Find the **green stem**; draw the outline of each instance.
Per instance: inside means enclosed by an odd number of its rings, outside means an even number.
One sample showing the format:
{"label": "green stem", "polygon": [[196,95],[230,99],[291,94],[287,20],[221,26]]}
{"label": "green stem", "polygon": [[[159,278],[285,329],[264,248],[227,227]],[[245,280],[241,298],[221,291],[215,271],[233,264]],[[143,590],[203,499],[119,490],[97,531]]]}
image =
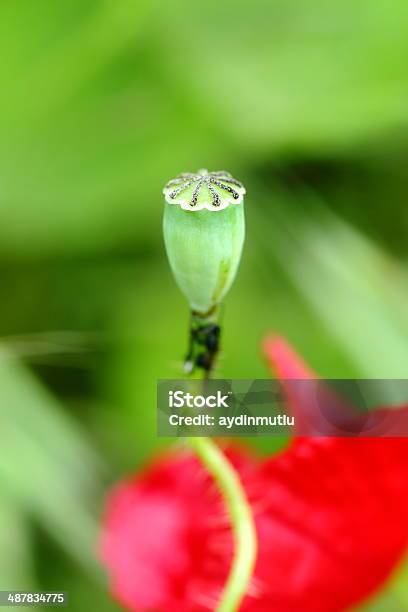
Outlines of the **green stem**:
{"label": "green stem", "polygon": [[[251,509],[238,474],[225,455],[211,438],[203,437],[193,437],[188,439],[191,446],[202,463],[214,480],[222,496],[230,518],[234,542],[234,554],[229,575],[215,612],[238,612],[242,600],[247,592],[255,564],[257,552],[257,536]],[[205,390],[206,381],[211,373],[219,347],[219,341],[218,308],[215,311],[204,316],[193,312],[191,317],[190,348],[187,360],[192,372],[197,367],[201,368],[205,380],[197,381],[197,392]]]}
{"label": "green stem", "polygon": [[229,576],[223,591],[220,602],[217,608],[217,612],[234,612],[238,610],[241,602],[247,591],[254,567],[257,553],[257,537],[251,509],[237,473],[224,454],[211,438],[201,437],[189,438],[190,444],[206,468],[217,484],[225,502],[230,517],[234,540],[234,555]]}

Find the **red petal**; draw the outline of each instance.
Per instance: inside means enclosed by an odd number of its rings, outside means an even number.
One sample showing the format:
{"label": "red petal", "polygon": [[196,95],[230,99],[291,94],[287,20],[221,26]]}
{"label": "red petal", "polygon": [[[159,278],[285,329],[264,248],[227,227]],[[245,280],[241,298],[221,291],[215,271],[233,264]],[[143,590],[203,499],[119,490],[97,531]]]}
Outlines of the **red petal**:
{"label": "red petal", "polygon": [[[239,473],[252,506],[258,531],[259,552],[255,574],[240,612],[339,612],[357,604],[381,585],[408,547],[408,441],[404,439],[352,439],[332,438],[297,439],[290,449],[260,465],[247,454],[235,450],[228,455]],[[196,459],[187,454],[176,453],[162,459],[141,476],[127,481],[115,489],[109,499],[102,541],[102,553],[116,597],[131,610],[156,610],[160,612],[198,612],[215,609],[228,574],[232,557],[232,536],[224,506],[213,483]],[[280,376],[296,378],[310,372],[283,340],[265,345],[269,356],[276,362]],[[297,395],[293,404],[298,413],[311,408]]]}
{"label": "red petal", "polygon": [[323,382],[318,380],[315,374],[305,364],[285,340],[279,337],[269,337],[263,344],[265,353],[272,371],[276,372],[280,380],[286,399],[287,406],[295,418],[295,433],[300,436],[336,436],[353,435],[366,430],[373,419],[370,415],[361,415],[341,397],[331,390],[329,386]]}
{"label": "red petal", "polygon": [[[141,476],[122,483],[111,492],[108,500],[101,545],[101,557],[109,571],[112,593],[128,610],[161,610],[167,612],[184,612],[208,610],[208,604],[215,605],[227,578],[232,556],[232,537],[228,518],[216,487],[199,462],[189,453],[178,453],[164,457]],[[235,449],[226,453],[245,481],[253,471],[255,462],[247,453]]]}
{"label": "red petal", "polygon": [[[250,591],[242,606],[242,612],[339,612],[359,602],[381,585],[405,551],[408,541],[408,448],[405,440],[320,438],[297,441],[292,448],[256,468],[255,461],[241,452],[231,454],[252,504],[259,537],[259,556]],[[113,591],[121,603],[131,610],[157,610],[163,612],[198,612],[215,608],[227,576],[232,558],[232,538],[225,511],[216,488],[196,460],[187,454],[177,454],[164,458],[141,477],[130,480],[117,488],[110,497],[102,542],[103,556],[111,577]]]}
{"label": "red petal", "polygon": [[281,379],[290,380],[300,380],[317,378],[315,374],[295,352],[285,340],[279,336],[268,336],[263,343],[263,350],[269,362],[271,369],[276,372],[277,376]]}
{"label": "red petal", "polygon": [[[363,439],[318,438],[298,440],[290,450],[266,462],[259,472],[258,512],[257,519],[261,545],[256,575],[262,600],[266,601],[265,610],[285,612],[295,610],[300,612],[341,611],[359,602],[381,585],[404,553],[408,544],[408,445],[406,439]],[[255,603],[248,610],[257,610]]]}
{"label": "red petal", "polygon": [[[270,610],[336,611],[342,610],[366,597],[385,580],[408,546],[408,440],[404,438],[368,438],[352,439],[334,437],[296,440],[290,450],[266,462],[261,471],[261,481],[265,479],[260,495],[267,509],[263,516],[269,535],[269,575],[265,564],[259,564],[264,583],[280,585],[279,578],[292,577],[290,590],[278,589],[270,601]],[[268,339],[264,346],[269,361],[280,377],[289,379],[312,374],[284,339]],[[285,386],[292,409],[299,418],[322,419],[310,394],[285,381]],[[398,410],[385,408],[374,412],[383,423],[388,420],[388,431],[397,416],[408,419],[408,406]],[[332,403],[332,413],[341,414],[343,409],[349,419],[353,410],[332,393],[328,392],[325,400]],[[285,546],[281,537],[286,533]]]}

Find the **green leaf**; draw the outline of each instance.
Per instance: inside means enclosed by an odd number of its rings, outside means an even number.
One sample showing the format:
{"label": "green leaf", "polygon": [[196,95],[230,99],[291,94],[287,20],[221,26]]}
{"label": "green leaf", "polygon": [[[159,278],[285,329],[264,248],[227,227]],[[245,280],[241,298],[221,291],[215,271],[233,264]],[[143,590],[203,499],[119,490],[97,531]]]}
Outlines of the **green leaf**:
{"label": "green leaf", "polygon": [[0,420],[2,435],[2,443],[0,447],[0,487],[7,499],[35,518],[60,544],[67,551],[91,572],[95,572],[96,564],[93,550],[97,528],[93,507],[99,493],[101,464],[83,432],[61,408],[59,404],[21,364],[13,360],[3,351],[0,356]]}

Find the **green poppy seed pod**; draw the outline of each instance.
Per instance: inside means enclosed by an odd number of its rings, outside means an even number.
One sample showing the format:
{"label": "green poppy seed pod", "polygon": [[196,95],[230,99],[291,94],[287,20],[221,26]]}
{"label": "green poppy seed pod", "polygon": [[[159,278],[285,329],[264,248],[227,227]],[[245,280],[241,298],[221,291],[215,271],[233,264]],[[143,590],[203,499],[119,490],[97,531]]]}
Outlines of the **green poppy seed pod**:
{"label": "green poppy seed pod", "polygon": [[185,173],[168,182],[163,191],[166,201],[164,213],[164,237],[167,254],[173,274],[180,289],[186,297],[192,311],[204,317],[209,315],[222,301],[232,284],[239,266],[245,235],[244,200],[245,188],[227,172],[210,172],[202,170],[196,173]]}

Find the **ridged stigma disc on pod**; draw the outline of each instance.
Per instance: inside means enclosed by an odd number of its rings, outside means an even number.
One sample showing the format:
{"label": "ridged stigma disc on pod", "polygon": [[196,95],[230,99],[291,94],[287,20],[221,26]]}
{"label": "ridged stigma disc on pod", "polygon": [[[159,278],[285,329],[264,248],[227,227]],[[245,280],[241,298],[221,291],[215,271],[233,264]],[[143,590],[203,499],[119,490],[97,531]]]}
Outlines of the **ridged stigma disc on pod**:
{"label": "ridged stigma disc on pod", "polygon": [[192,311],[205,316],[219,305],[233,283],[240,261],[245,235],[244,202],[245,187],[225,171],[211,172],[201,170],[196,173],[184,173],[167,183],[163,191],[166,201],[164,213],[164,240],[169,261],[178,286],[188,300]]}

